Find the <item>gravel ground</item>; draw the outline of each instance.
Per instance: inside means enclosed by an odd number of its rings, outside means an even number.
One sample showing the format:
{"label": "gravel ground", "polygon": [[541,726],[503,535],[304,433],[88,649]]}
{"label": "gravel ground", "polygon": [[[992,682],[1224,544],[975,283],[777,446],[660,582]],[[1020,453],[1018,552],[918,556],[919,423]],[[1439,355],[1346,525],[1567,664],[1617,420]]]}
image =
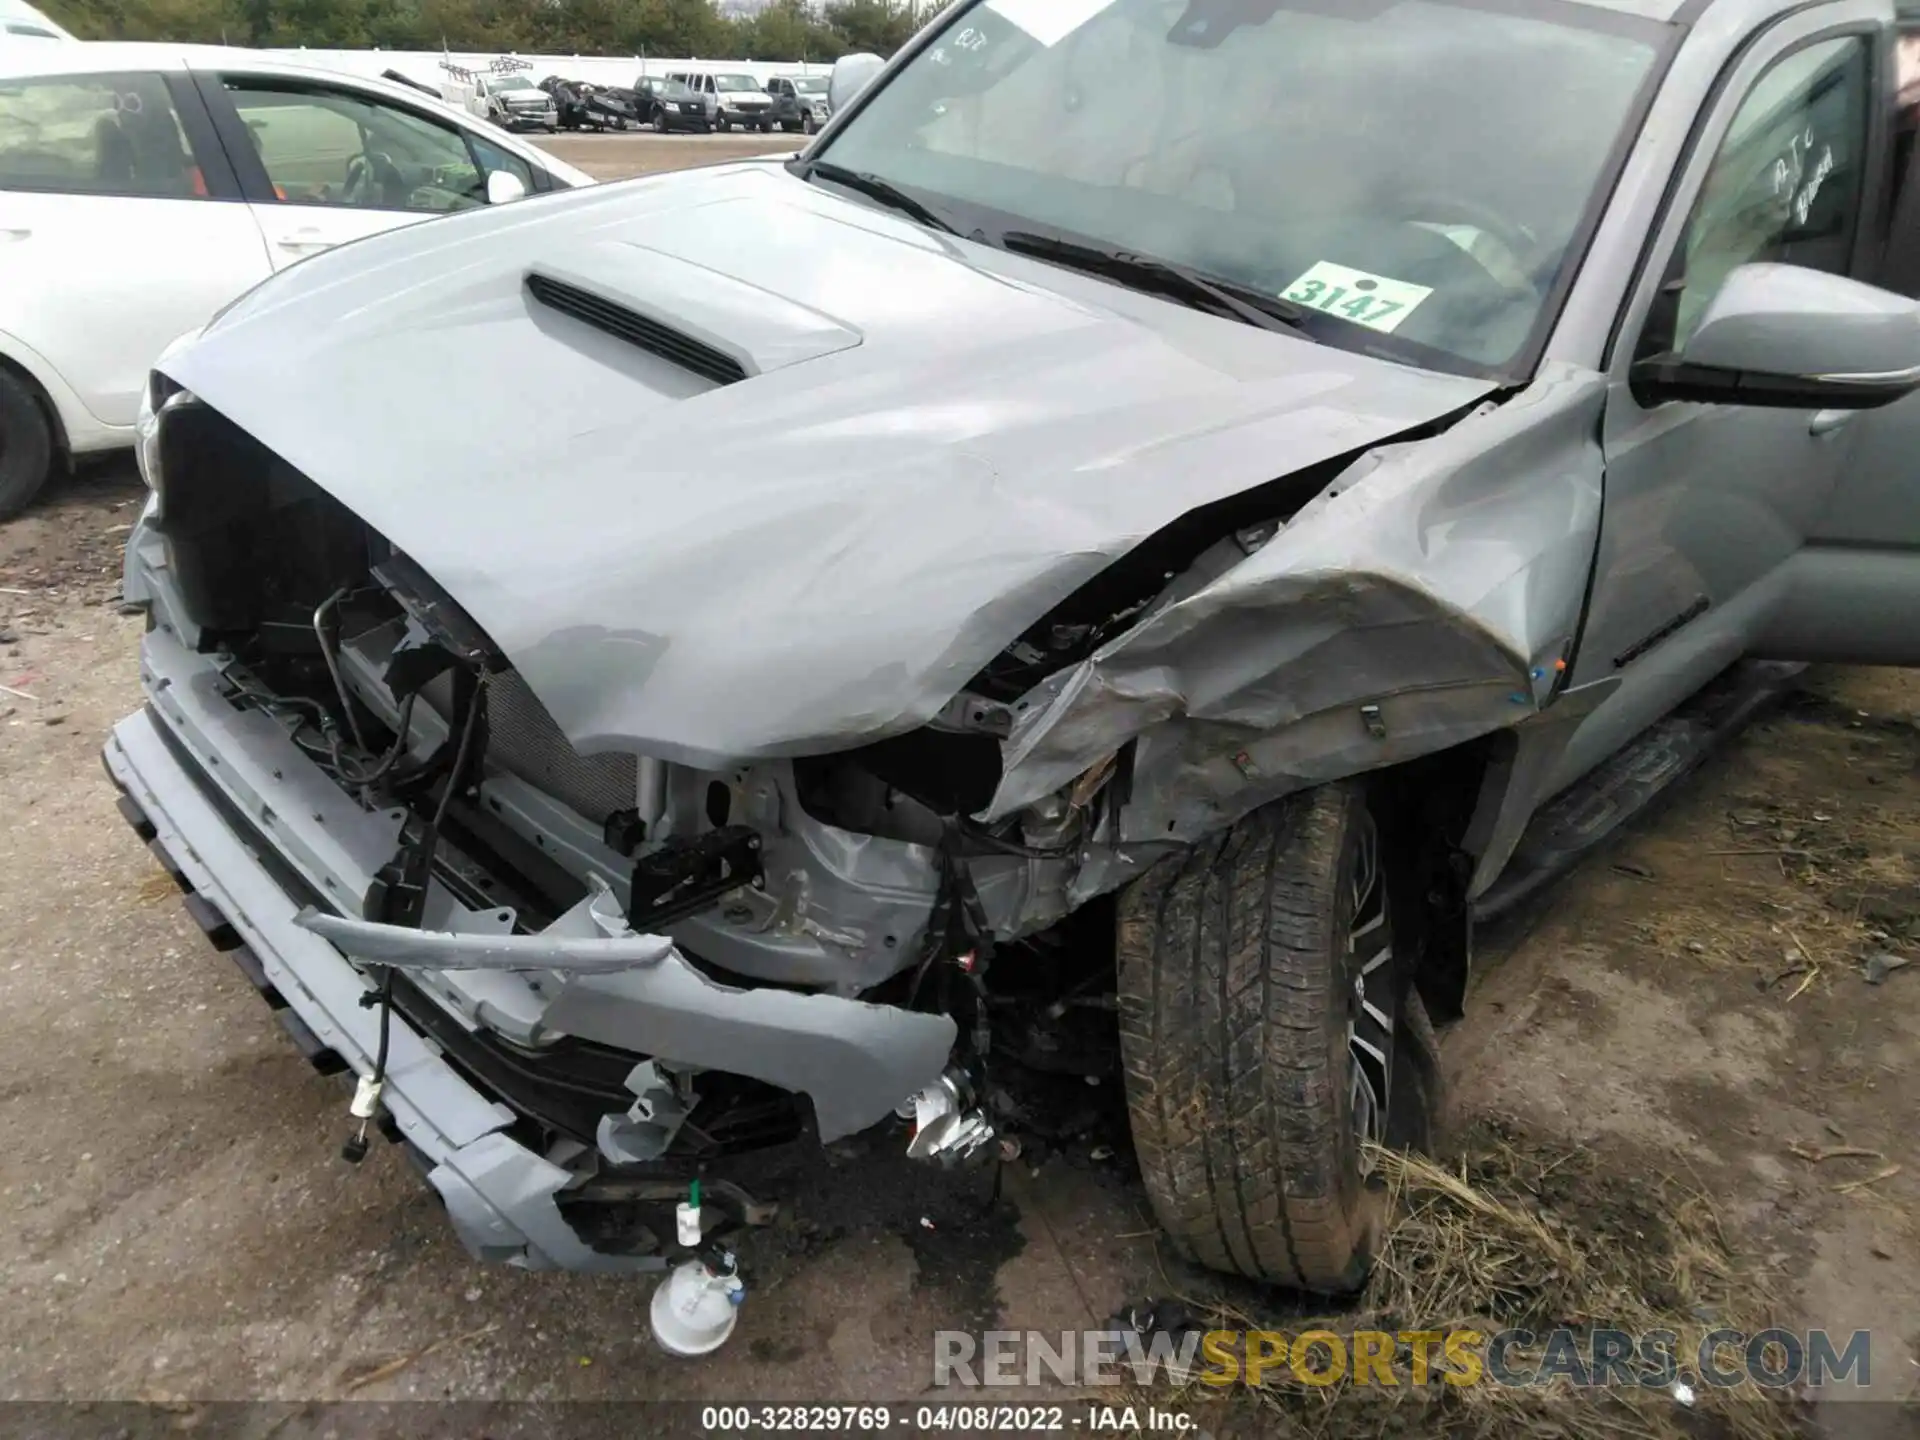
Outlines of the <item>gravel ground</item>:
{"label": "gravel ground", "polygon": [[[234,967],[207,948],[168,883],[117,816],[97,755],[109,725],[139,703],[134,660],[141,620],[117,613],[118,552],[143,492],[126,463],[91,466],[0,532],[0,887],[16,917],[4,954],[0,1170],[0,1396],[50,1399],[280,1399],[910,1398],[925,1392],[936,1327],[1085,1328],[1138,1294],[1210,1291],[1157,1247],[1125,1150],[1099,1160],[1087,1139],[1006,1174],[1005,1204],[989,1204],[979,1180],[953,1185],[876,1148],[826,1161],[756,1251],[758,1281],[728,1349],[701,1363],[667,1360],[646,1336],[644,1283],[480,1267],[452,1240],[430,1190],[384,1145],[358,1170],[337,1161],[348,1092],[307,1068]],[[1868,986],[1860,962],[1869,951],[1920,956],[1920,679],[1886,672],[1832,672],[1705,769],[1661,818],[1594,861],[1486,945],[1473,1016],[1446,1039],[1459,1120],[1494,1112],[1538,1135],[1591,1149],[1624,1175],[1692,1174],[1715,1198],[1732,1239],[1800,1324],[1874,1328],[1874,1395],[1912,1400],[1920,1370],[1920,1250],[1912,1221],[1920,1189],[1920,964]],[[781,137],[561,137],[552,148],[608,177],[776,148]],[[1826,1433],[1848,1437],[1920,1435],[1916,1411],[1884,1405],[1823,1409]],[[1844,1144],[1885,1158],[1809,1159]]]}
{"label": "gravel ground", "polygon": [[793,151],[803,143],[803,137],[775,131],[769,135],[729,133],[722,135],[673,134],[662,137],[648,133],[620,134],[566,134],[535,139],[543,148],[605,182],[752,156]]}

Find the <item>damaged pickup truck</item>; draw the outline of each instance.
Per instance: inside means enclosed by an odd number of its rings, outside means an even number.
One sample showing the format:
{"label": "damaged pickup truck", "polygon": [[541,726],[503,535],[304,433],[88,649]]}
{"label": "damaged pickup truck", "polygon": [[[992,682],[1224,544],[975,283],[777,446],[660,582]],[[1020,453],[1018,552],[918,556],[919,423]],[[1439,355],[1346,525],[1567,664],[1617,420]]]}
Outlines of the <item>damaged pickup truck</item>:
{"label": "damaged pickup truck", "polygon": [[934,1164],[992,1160],[1010,1136],[996,1078],[1063,1012],[1114,1028],[1145,1187],[1174,1243],[1206,1265],[1328,1292],[1364,1277],[1378,1226],[1375,1147],[1419,1136],[1437,1089],[1432,1025],[1461,1013],[1475,919],[1517,902],[1690,768],[1805,661],[1920,662],[1920,184],[1894,62],[1913,23],[1881,0],[1365,0],[962,0],[892,60],[803,154],[654,177],[370,238],[277,275],[159,361],[139,435],[151,501],[128,546],[126,595],[147,608],[143,709],[117,726],[104,753],[127,815],[314,1059],[358,1073],[355,1115],[406,1143],[474,1252],[528,1266],[658,1270],[675,1255],[670,1201],[741,1154],[879,1129]]}

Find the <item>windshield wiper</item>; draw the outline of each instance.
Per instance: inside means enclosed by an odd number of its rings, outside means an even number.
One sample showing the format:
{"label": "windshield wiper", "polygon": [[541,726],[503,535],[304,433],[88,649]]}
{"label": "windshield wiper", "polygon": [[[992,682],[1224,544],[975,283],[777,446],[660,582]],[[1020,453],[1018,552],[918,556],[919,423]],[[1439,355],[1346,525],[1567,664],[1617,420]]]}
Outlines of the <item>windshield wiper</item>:
{"label": "windshield wiper", "polygon": [[825,160],[817,160],[806,165],[806,178],[818,176],[875,200],[924,224],[949,234],[958,234],[956,227],[922,202],[880,177],[868,172],[856,171]]}
{"label": "windshield wiper", "polygon": [[1171,261],[1087,245],[1057,237],[1015,230],[997,236],[998,243],[1014,252],[1052,260],[1069,267],[1204,308],[1226,312],[1248,324],[1270,330],[1298,330],[1304,327],[1305,312],[1285,299],[1239,283],[1206,276],[1186,266]]}

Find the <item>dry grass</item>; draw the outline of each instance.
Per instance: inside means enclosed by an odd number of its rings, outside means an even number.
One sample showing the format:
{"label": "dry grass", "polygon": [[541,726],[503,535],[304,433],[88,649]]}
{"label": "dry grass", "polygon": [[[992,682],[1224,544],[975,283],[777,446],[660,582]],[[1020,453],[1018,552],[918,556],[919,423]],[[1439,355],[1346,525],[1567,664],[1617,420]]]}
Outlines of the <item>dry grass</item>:
{"label": "dry grass", "polygon": [[1640,845],[1662,876],[1681,876],[1697,884],[1703,864],[1711,868],[1722,904],[1661,907],[1627,927],[1648,949],[1714,970],[1744,968],[1754,973],[1756,984],[1784,1003],[1859,974],[1863,957],[1879,950],[1903,955],[1920,948],[1920,920],[1899,917],[1916,886],[1908,817],[1890,806],[1834,797],[1785,800],[1749,791],[1732,796],[1720,834],[1658,836]]}
{"label": "dry grass", "polygon": [[[1393,1221],[1373,1279],[1354,1310],[1312,1318],[1262,1319],[1230,1304],[1196,1303],[1205,1325],[1231,1330],[1362,1331],[1529,1330],[1542,1340],[1509,1352],[1514,1368],[1532,1371],[1548,1333],[1564,1327],[1582,1339],[1598,1328],[1675,1332],[1684,1376],[1704,1334],[1720,1326],[1756,1333],[1775,1318],[1763,1278],[1742,1268],[1706,1194],[1674,1178],[1651,1183],[1610,1170],[1590,1151],[1541,1146],[1494,1121],[1476,1125],[1447,1163],[1382,1151]],[[1685,1406],[1666,1388],[1576,1388],[1558,1379],[1539,1389],[1492,1384],[1355,1385],[1350,1377],[1326,1388],[1303,1383],[1283,1368],[1269,1371],[1259,1389],[1225,1391],[1194,1383],[1140,1399],[1186,1407],[1216,1436],[1317,1437],[1433,1436],[1459,1440],[1784,1440],[1801,1433],[1795,1408],[1755,1386],[1723,1391],[1694,1382],[1694,1401]],[[1411,1374],[1411,1351],[1402,1346],[1394,1369],[1403,1380]]]}

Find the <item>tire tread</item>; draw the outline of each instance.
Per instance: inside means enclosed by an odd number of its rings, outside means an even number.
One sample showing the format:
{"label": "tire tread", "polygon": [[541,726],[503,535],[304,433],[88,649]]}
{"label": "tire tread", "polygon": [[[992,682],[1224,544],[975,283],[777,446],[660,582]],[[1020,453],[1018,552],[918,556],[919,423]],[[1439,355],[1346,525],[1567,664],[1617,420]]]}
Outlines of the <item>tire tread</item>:
{"label": "tire tread", "polygon": [[1350,1290],[1366,1272],[1373,1200],[1358,1180],[1346,1096],[1344,960],[1347,903],[1340,893],[1343,857],[1363,803],[1356,786],[1333,785],[1283,799],[1144,878],[1121,899],[1118,944],[1122,1050],[1136,1147],[1152,1206],[1180,1252],[1204,1266],[1328,1294]]}

